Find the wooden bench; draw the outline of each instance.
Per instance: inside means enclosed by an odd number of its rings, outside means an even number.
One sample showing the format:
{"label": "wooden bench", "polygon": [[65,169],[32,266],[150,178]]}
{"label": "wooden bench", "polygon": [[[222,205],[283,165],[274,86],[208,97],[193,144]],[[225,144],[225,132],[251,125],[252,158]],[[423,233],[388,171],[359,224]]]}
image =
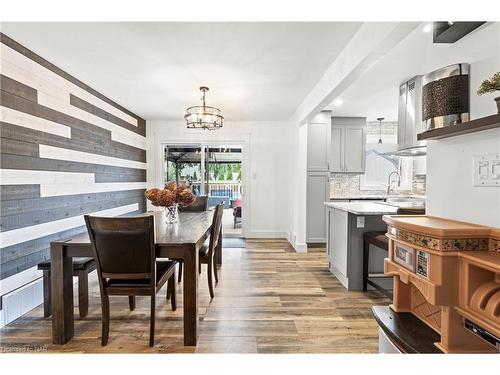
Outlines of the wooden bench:
{"label": "wooden bench", "polygon": [[[84,258],[73,258],[73,276],[78,277],[79,314],[81,319],[88,315],[88,274],[97,268],[93,258],[86,257]],[[38,270],[43,270],[43,284],[44,306],[44,317],[46,318],[51,315],[51,264],[50,260],[48,260],[38,264]]]}

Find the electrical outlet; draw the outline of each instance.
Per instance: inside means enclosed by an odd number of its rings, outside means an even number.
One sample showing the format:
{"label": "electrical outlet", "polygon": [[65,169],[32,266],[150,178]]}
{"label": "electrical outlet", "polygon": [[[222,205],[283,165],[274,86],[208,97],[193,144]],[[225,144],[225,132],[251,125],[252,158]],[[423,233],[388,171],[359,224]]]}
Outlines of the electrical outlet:
{"label": "electrical outlet", "polygon": [[363,216],[357,216],[357,228],[364,228],[365,226],[365,217]]}

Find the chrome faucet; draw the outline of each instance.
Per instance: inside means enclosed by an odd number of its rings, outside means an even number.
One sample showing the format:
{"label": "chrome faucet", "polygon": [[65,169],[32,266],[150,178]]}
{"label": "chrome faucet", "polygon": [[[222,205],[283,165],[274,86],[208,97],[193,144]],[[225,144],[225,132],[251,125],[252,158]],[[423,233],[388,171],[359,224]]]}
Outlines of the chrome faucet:
{"label": "chrome faucet", "polygon": [[390,173],[388,178],[387,195],[390,195],[391,187],[391,178],[393,174],[396,174],[397,176],[397,181],[398,187],[400,186],[401,182],[401,178],[400,174],[396,171],[394,171]]}

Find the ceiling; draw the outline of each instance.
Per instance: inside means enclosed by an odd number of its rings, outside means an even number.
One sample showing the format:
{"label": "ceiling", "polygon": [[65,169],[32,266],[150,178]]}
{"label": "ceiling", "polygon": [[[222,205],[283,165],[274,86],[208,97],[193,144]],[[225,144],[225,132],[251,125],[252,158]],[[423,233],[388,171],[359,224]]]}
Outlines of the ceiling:
{"label": "ceiling", "polygon": [[200,96],[199,86],[205,85],[210,87],[207,97],[207,105],[220,107],[226,120],[288,120],[299,105],[360,26],[360,22],[298,23],[167,23],[46,23],[2,23],[2,32],[9,36],[128,109],[147,120],[182,120],[187,106],[198,105]]}
{"label": "ceiling", "polygon": [[368,121],[374,121],[379,117],[383,117],[388,121],[397,121],[399,93],[399,85],[418,75],[424,75],[435,69],[457,62],[471,62],[482,59],[488,59],[495,55],[495,50],[499,52],[498,45],[499,37],[494,38],[495,27],[488,36],[490,40],[486,40],[480,45],[475,45],[476,35],[483,32],[496,23],[488,23],[480,27],[453,44],[432,44],[432,33],[425,32],[427,23],[422,23],[421,27],[417,28],[398,44],[373,67],[344,91],[337,99],[342,99],[342,105],[336,105],[335,100],[324,109],[331,110],[333,116],[358,116],[367,117]]}
{"label": "ceiling", "polygon": [[333,116],[366,116],[369,121],[374,121],[379,117],[383,117],[388,121],[397,121],[399,93],[399,85],[416,75],[427,73],[427,48],[431,34],[424,33],[421,28],[417,28],[406,38],[397,45],[379,62],[362,77],[356,81],[341,94],[342,105],[336,105],[335,100],[325,109],[332,110]]}

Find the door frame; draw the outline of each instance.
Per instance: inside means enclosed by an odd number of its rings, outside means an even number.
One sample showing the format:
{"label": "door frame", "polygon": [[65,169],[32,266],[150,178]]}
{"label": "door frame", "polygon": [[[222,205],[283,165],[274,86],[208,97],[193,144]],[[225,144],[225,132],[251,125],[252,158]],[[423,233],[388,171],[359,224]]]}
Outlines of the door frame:
{"label": "door frame", "polygon": [[251,227],[250,223],[251,203],[250,176],[252,172],[250,164],[250,133],[240,133],[222,136],[213,133],[209,133],[210,139],[207,139],[207,132],[197,131],[191,132],[177,132],[154,134],[154,155],[153,155],[155,170],[155,177],[152,184],[156,187],[163,186],[165,173],[164,164],[164,148],[168,145],[186,145],[217,146],[231,144],[237,145],[242,147],[242,204],[243,208],[242,213],[242,237],[247,239]]}

